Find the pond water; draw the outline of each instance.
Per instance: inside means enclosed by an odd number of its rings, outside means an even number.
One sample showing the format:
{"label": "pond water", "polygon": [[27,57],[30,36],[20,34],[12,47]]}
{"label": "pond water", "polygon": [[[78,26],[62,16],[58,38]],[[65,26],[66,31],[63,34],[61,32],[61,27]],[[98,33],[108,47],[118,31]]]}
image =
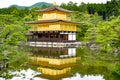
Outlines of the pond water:
{"label": "pond water", "polygon": [[[14,71],[9,71],[10,76],[11,75],[15,75],[12,77],[7,79],[0,77],[0,80],[120,80],[120,61],[119,52],[117,55],[113,55],[115,54],[104,51],[100,51],[94,50],[95,51],[86,48],[82,48],[78,49],[74,48],[32,48],[30,51],[30,58],[28,63],[30,66],[26,70]],[[36,69],[33,68],[35,65]]]}
{"label": "pond water", "polygon": [[[10,73],[13,75],[14,75],[14,77],[10,79],[7,80],[49,80],[48,79],[44,79],[39,77],[34,77],[35,75],[40,74],[42,73],[38,72],[37,72],[29,68],[30,69],[24,70],[19,71],[21,72],[15,71]],[[106,80],[102,78],[104,77],[100,75],[87,75],[83,76],[78,73],[77,72],[74,76],[66,78],[61,79],[64,80]],[[0,78],[0,80],[6,80],[5,78]]]}

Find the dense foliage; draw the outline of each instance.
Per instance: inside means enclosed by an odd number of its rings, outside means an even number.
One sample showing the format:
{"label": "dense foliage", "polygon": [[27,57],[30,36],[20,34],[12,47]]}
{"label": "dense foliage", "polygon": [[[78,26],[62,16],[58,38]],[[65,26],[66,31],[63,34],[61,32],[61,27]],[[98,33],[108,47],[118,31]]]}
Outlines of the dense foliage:
{"label": "dense foliage", "polygon": [[24,64],[25,61],[27,61],[27,56],[26,52],[25,47],[23,44],[26,42],[26,38],[25,35],[27,32],[29,28],[30,27],[24,24],[25,18],[22,18],[16,17],[12,15],[6,15],[0,14],[1,19],[0,20],[0,44],[1,42],[0,47],[0,62],[5,61],[3,60],[7,60],[9,62],[11,69],[13,64],[15,67],[15,63],[17,63],[20,65],[16,67],[16,68],[20,68],[18,67],[23,64]]}
{"label": "dense foliage", "polygon": [[89,4],[81,3],[80,5],[76,3],[74,3],[71,1],[68,3],[67,4],[63,3],[62,2],[61,7],[71,10],[75,11],[84,12],[88,12],[89,14],[93,14],[98,13],[99,16],[102,16],[103,20],[106,20],[110,18],[110,16],[119,16],[120,14],[120,9],[119,11],[120,5],[120,1],[118,0],[112,0],[110,1],[106,1],[108,2],[104,4],[102,3],[97,3],[99,4],[93,3],[87,3]]}

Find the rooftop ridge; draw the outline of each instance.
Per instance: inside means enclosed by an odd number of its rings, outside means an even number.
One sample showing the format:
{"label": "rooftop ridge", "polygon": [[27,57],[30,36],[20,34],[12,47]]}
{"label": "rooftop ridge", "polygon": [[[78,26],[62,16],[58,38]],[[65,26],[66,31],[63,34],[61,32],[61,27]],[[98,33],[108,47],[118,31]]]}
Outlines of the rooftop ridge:
{"label": "rooftop ridge", "polygon": [[44,12],[47,12],[57,10],[62,12],[71,13],[75,11],[73,11],[61,8],[57,5],[55,5],[51,6],[51,7],[40,10],[34,10],[37,12],[42,12],[40,13]]}

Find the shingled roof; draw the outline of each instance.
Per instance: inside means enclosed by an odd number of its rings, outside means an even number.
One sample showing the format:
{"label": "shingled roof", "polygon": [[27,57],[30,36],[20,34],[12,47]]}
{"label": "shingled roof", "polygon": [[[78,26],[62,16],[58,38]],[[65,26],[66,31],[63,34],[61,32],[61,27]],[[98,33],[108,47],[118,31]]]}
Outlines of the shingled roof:
{"label": "shingled roof", "polygon": [[38,24],[49,23],[62,22],[68,23],[79,24],[84,24],[81,22],[75,22],[64,20],[53,19],[51,20],[41,20],[28,22],[25,22],[25,24]]}
{"label": "shingled roof", "polygon": [[63,12],[71,13],[74,12],[66,9],[61,8],[58,6],[51,6],[51,7],[40,10],[34,10],[37,12],[47,12],[57,10]]}

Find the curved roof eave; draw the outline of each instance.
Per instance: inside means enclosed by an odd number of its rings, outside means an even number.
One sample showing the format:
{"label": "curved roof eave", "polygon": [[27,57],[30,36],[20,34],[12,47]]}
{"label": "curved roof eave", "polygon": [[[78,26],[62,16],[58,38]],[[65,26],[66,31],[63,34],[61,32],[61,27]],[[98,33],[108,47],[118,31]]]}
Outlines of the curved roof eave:
{"label": "curved roof eave", "polygon": [[40,10],[34,10],[37,12],[47,12],[57,10],[63,12],[71,13],[75,11],[72,11],[58,7],[59,6],[51,6],[51,7]]}

